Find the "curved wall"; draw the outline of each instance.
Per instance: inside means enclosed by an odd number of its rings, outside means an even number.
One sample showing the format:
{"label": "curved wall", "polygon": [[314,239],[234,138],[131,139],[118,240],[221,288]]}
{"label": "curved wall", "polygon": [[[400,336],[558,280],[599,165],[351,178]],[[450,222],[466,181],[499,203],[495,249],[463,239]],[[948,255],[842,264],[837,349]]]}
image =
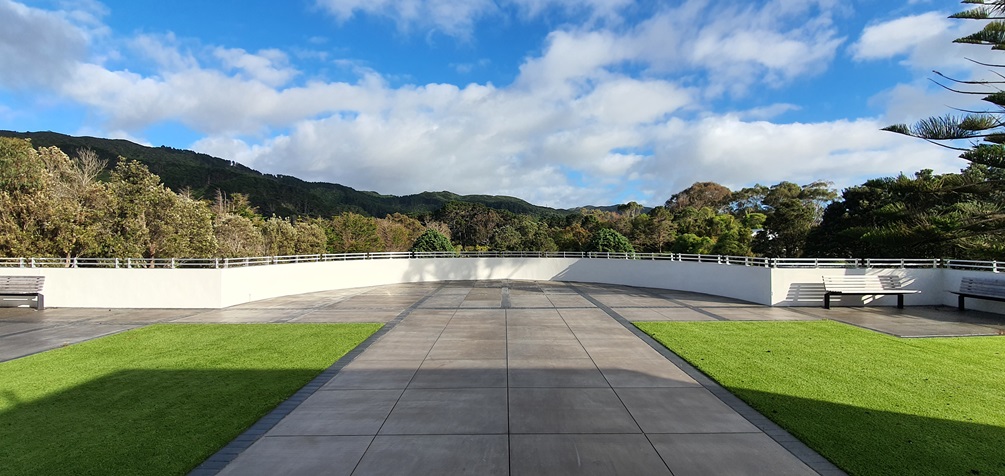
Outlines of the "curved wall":
{"label": "curved wall", "polygon": [[[425,258],[318,262],[217,269],[103,269],[81,268],[5,268],[0,275],[46,275],[44,291],[47,307],[126,308],[220,308],[274,297],[337,289],[404,283],[455,280],[495,280],[504,279],[600,283],[699,292],[773,306],[821,306],[823,293],[821,276],[837,274],[900,274],[922,294],[907,296],[907,305],[955,305],[955,296],[948,291],[958,289],[960,277],[967,275],[987,276],[989,273],[936,269],[787,269],[691,262],[574,258]],[[872,297],[846,297],[835,305],[895,305],[895,297]],[[969,299],[968,308],[1005,313],[1005,304]]]}

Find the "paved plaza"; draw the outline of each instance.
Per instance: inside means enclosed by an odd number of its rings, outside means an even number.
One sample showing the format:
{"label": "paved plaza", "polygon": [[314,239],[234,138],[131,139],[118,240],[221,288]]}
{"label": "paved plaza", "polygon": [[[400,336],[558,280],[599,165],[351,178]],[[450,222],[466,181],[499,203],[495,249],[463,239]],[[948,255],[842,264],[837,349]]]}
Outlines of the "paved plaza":
{"label": "paved plaza", "polygon": [[577,283],[506,281],[456,282],[371,287],[282,297],[219,310],[0,309],[0,360],[6,360],[156,322],[216,323],[381,322],[388,326],[196,470],[196,474],[255,475],[298,474],[843,474],[828,462],[630,325],[628,321],[705,320],[810,320],[828,318],[898,336],[991,335],[1005,333],[1005,320],[1000,316],[942,307],[876,308],[773,308],[696,293]]}

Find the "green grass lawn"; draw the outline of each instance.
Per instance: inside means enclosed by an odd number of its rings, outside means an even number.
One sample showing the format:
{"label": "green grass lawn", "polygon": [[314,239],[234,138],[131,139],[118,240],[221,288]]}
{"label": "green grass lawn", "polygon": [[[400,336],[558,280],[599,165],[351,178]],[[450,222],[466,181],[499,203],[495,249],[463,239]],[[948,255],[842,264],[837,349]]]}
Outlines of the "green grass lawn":
{"label": "green grass lawn", "polygon": [[807,322],[641,322],[636,325],[852,475],[932,475],[1005,474],[1005,339],[997,337],[975,338],[901,339],[831,321]]}
{"label": "green grass lawn", "polygon": [[166,324],[155,325],[10,361],[0,364],[0,474],[37,475],[70,474],[185,474],[380,328],[381,324]]}

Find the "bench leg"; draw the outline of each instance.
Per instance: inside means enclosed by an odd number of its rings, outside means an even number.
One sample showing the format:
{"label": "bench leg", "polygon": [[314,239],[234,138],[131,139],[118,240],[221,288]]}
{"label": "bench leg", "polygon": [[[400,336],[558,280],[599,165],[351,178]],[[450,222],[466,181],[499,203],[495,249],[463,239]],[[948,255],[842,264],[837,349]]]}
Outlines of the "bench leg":
{"label": "bench leg", "polygon": [[824,309],[830,309],[830,299],[831,295],[829,293],[825,293],[824,298]]}
{"label": "bench leg", "polygon": [[44,308],[44,297],[42,294],[38,294],[37,298],[36,309],[40,311],[45,309]]}
{"label": "bench leg", "polygon": [[904,296],[903,294],[899,294],[897,295],[898,301],[898,306],[897,304],[898,309],[903,309],[904,307]]}
{"label": "bench leg", "polygon": [[964,311],[965,309],[965,303],[964,305],[965,298],[963,295],[959,295],[958,298],[958,310],[960,311]]}

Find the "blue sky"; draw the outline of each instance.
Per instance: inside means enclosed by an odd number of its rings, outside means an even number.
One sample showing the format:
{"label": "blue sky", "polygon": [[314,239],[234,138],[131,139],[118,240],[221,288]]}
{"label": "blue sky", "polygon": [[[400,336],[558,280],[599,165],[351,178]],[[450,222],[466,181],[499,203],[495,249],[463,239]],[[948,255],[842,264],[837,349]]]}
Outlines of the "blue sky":
{"label": "blue sky", "polygon": [[0,59],[0,128],[124,138],[150,145],[189,148],[239,162],[262,171],[397,195],[428,191],[513,195],[538,204],[559,207],[638,201],[654,207],[695,181],[715,181],[735,189],[757,183],[832,181],[838,189],[875,177],[930,168],[946,173],[966,166],[951,151],[878,130],[892,123],[908,122],[971,104],[930,84],[933,69],[962,77],[981,77],[962,57],[1002,61],[980,47],[953,45],[950,41],[980,27],[979,23],[945,19],[963,6],[955,1],[777,0],[743,2],[588,0],[309,0],[272,1],[0,0]]}

